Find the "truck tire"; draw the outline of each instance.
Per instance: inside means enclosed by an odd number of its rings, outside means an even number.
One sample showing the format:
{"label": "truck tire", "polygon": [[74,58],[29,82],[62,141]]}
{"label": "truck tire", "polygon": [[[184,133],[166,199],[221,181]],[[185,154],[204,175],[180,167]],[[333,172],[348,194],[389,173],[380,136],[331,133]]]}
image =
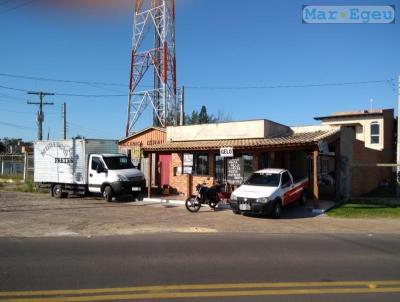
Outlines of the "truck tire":
{"label": "truck tire", "polygon": [[54,198],[58,198],[59,199],[63,197],[64,195],[62,191],[62,186],[59,184],[57,184],[52,187],[52,195]]}
{"label": "truck tire", "polygon": [[282,204],[280,200],[275,200],[274,203],[271,214],[271,217],[274,219],[279,219],[281,217],[282,209]]}
{"label": "truck tire", "polygon": [[232,209],[232,212],[237,215],[240,215],[241,213],[241,211],[240,210],[236,210]]}
{"label": "truck tire", "polygon": [[104,189],[103,194],[103,196],[107,202],[112,202],[113,194],[112,188],[110,186],[106,186]]}

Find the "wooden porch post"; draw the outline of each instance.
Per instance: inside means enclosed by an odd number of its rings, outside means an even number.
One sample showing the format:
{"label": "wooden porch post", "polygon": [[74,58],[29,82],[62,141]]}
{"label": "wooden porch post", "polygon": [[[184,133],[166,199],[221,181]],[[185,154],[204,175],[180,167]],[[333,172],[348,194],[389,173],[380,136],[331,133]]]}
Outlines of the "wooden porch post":
{"label": "wooden porch post", "polygon": [[312,179],[313,197],[313,206],[314,208],[318,208],[319,193],[318,186],[318,170],[317,161],[319,152],[318,150],[314,150],[313,153],[313,174]]}
{"label": "wooden porch post", "polygon": [[152,180],[152,153],[149,153],[148,171],[148,198],[151,198]]}

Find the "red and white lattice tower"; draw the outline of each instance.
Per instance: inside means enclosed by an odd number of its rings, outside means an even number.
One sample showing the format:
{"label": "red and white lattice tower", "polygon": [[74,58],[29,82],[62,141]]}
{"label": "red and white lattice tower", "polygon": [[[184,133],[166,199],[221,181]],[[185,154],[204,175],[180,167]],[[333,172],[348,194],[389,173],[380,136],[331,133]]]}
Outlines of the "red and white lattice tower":
{"label": "red and white lattice tower", "polygon": [[[177,99],[176,66],[175,37],[175,5],[174,0],[135,0],[134,17],[130,72],[128,107],[128,112],[126,128],[126,134],[127,136],[134,131],[134,126],[147,106],[151,105],[153,112],[153,125],[163,127],[170,125],[176,125],[181,116],[180,109]],[[151,89],[143,90],[143,87]]]}

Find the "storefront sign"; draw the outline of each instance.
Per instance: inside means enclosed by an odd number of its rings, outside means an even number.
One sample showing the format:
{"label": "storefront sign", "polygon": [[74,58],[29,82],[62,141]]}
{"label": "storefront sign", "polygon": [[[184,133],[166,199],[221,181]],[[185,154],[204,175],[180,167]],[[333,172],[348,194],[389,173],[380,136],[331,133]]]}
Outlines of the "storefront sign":
{"label": "storefront sign", "polygon": [[220,148],[220,156],[223,157],[233,157],[233,147],[224,147]]}
{"label": "storefront sign", "polygon": [[183,174],[192,174],[192,167],[190,166],[184,166],[183,169]]}
{"label": "storefront sign", "polygon": [[140,146],[135,146],[131,148],[131,159],[132,163],[136,166],[138,166],[141,160],[142,154],[142,150]]}
{"label": "storefront sign", "polygon": [[227,160],[227,182],[232,185],[241,185],[243,181],[242,164],[241,158],[232,158]]}
{"label": "storefront sign", "polygon": [[183,165],[186,166],[191,166],[189,167],[193,166],[193,154],[184,154],[183,157]]}

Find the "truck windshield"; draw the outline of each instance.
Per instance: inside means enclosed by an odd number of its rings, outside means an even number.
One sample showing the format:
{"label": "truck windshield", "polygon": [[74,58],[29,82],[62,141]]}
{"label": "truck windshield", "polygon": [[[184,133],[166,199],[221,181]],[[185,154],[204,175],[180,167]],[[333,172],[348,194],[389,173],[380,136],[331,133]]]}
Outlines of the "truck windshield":
{"label": "truck windshield", "polygon": [[278,187],[279,185],[280,178],[280,174],[272,173],[253,173],[245,182],[246,185],[264,186],[273,187]]}
{"label": "truck windshield", "polygon": [[103,158],[106,165],[109,170],[114,170],[129,169],[134,168],[133,164],[131,162],[127,157],[123,156],[104,156]]}

